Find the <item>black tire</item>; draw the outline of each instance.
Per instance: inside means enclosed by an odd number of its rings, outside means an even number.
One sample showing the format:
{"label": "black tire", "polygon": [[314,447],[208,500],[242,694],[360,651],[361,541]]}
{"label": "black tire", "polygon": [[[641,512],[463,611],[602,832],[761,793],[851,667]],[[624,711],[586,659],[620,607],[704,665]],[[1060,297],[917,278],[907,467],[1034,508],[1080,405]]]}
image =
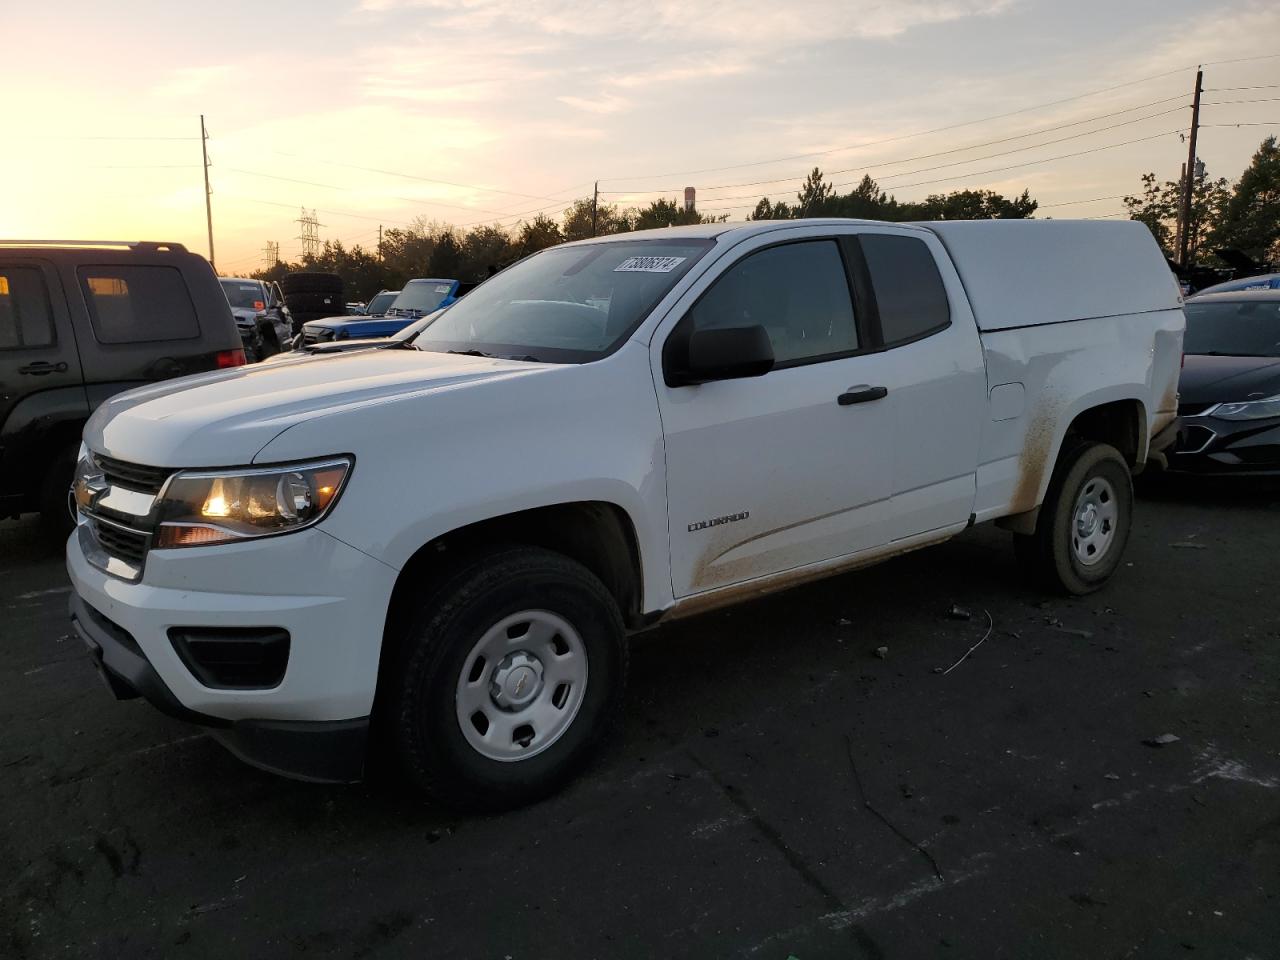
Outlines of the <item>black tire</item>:
{"label": "black tire", "polygon": [[39,493],[39,504],[41,524],[49,537],[65,540],[75,526],[69,505],[70,488],[74,477],[78,445],[68,445],[58,450],[42,478]]}
{"label": "black tire", "polygon": [[[1085,595],[1102,587],[1120,565],[1131,528],[1134,497],[1131,472],[1122,455],[1112,446],[1100,443],[1086,443],[1075,447],[1060,457],[1040,511],[1035,532],[1029,535],[1014,535],[1015,554],[1020,564],[1042,587],[1074,595]],[[1083,495],[1088,499],[1101,499],[1101,510],[1114,509],[1114,519],[1094,517],[1095,525],[1087,529],[1101,531],[1105,538],[1102,546],[1096,546],[1091,537],[1079,538],[1076,511]]]}
{"label": "black tire", "polygon": [[302,312],[322,312],[326,316],[345,315],[346,311],[345,302],[340,294],[318,293],[298,293],[286,295],[286,302],[291,314]]}
{"label": "black tire", "polygon": [[[467,566],[432,593],[398,644],[390,670],[384,673],[388,718],[401,767],[413,783],[431,798],[461,811],[495,811],[531,803],[557,790],[575,775],[610,731],[620,712],[629,661],[618,605],[598,578],[584,567],[562,555],[539,548],[512,548],[491,552]],[[469,743],[456,704],[462,670],[476,667],[475,644],[494,626],[507,617],[527,611],[547,611],[569,623],[580,638],[588,670],[576,711],[556,739],[529,758],[498,760],[485,756]],[[490,676],[491,661],[484,664],[481,676]]]}
{"label": "black tire", "polygon": [[337,274],[322,272],[298,272],[285,276],[281,282],[281,288],[287,299],[293,294],[311,293],[320,294],[332,294],[341,297],[345,288],[345,284],[342,278]]}

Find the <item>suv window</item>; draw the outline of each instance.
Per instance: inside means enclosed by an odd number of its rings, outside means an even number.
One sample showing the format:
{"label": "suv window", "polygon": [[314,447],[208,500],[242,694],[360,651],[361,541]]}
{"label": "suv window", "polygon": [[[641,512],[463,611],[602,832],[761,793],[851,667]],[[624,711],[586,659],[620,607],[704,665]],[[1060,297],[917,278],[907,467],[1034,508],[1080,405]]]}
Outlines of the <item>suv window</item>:
{"label": "suv window", "polygon": [[78,275],[97,339],[106,345],[195,338],[199,336],[199,328],[194,307],[181,272],[173,266],[85,266],[78,267]]}
{"label": "suv window", "polygon": [[31,267],[0,267],[0,349],[28,349],[51,346],[54,340],[49,300],[43,279],[38,269]]}
{"label": "suv window", "polygon": [[759,325],[765,327],[771,339],[777,366],[855,352],[859,345],[849,286],[841,254],[834,240],[816,240],[784,244],[751,253],[724,273],[691,310],[692,330]]}
{"label": "suv window", "polygon": [[859,239],[870,273],[878,307],[884,345],[889,346],[917,339],[947,327],[950,321],[947,295],[933,256],[926,244],[918,238],[898,235],[862,234]]}

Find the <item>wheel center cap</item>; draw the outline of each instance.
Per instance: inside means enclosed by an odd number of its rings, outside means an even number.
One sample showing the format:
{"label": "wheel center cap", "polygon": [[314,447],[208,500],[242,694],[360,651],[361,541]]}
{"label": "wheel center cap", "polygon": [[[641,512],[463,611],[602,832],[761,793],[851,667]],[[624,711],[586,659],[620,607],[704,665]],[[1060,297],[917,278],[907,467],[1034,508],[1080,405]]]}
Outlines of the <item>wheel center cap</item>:
{"label": "wheel center cap", "polygon": [[1081,536],[1087,537],[1093,535],[1098,523],[1098,514],[1096,506],[1090,503],[1083,506],[1078,515],[1077,524],[1078,531]]}
{"label": "wheel center cap", "polygon": [[493,702],[502,709],[515,710],[527,705],[537,697],[542,689],[543,668],[540,660],[526,651],[516,651],[506,656],[495,669],[491,680],[490,693]]}

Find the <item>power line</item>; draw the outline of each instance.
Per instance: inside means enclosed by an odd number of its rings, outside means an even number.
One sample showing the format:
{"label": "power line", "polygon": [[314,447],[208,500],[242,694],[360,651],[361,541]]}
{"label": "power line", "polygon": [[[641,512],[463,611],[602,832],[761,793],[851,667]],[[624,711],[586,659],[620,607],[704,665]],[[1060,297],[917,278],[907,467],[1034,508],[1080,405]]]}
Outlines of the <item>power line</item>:
{"label": "power line", "polygon": [[318,157],[304,156],[277,151],[271,151],[277,155],[298,159],[309,160],[327,165],[396,177],[416,181],[449,186],[478,191],[501,194],[528,199],[551,200],[552,196],[528,194],[477,185],[431,178],[387,169],[367,167]]}
{"label": "power line", "polygon": [[[1032,166],[1064,159],[1072,158],[1152,140],[1185,132],[1181,128],[1148,136],[1101,146],[1089,149],[1026,162],[1017,164],[927,181],[894,185],[895,189],[905,189],[918,186],[922,186],[979,176]],[[851,183],[832,186],[849,186]]]}
{"label": "power line", "polygon": [[1280,121],[1239,121],[1241,122],[1227,123],[1200,124],[1201,127],[1231,127],[1254,126],[1280,126]]}
{"label": "power line", "polygon": [[180,137],[176,136],[89,136],[38,135],[36,136],[24,136],[23,140],[56,141],[126,141],[130,142],[155,141],[182,141],[187,142],[198,141],[199,137],[189,136]]}
{"label": "power line", "polygon": [[[369,193],[359,188],[289,177],[241,168],[223,167],[227,171],[249,176],[299,184],[345,192]],[[428,200],[398,196],[392,196],[391,199],[427,206],[435,206],[474,212],[486,212],[498,216],[506,216],[505,212],[495,211],[471,206],[467,206],[435,200]]]}
{"label": "power line", "polygon": [[[1090,154],[1148,141],[1183,132],[1180,128],[1145,137],[1095,147],[1085,150],[979,171],[974,171],[964,174],[904,184],[891,185],[898,190],[929,185],[1008,171]],[[708,212],[735,209],[750,204],[737,204],[726,207],[708,207],[700,208]],[[843,183],[830,185],[835,189],[853,186],[854,180]],[[742,200],[760,199],[753,196],[743,195]],[[735,198],[716,198],[721,200]]]}
{"label": "power line", "polygon": [[[832,176],[844,173],[874,169],[913,161],[933,158],[1013,141],[1078,126],[1142,109],[1184,99],[1184,94],[1138,105],[1120,110],[1029,132],[927,154],[899,158],[829,172]],[[772,179],[699,187],[704,191],[798,181],[805,179],[808,173],[796,176],[780,177]],[[1076,135],[1083,137],[1177,112],[1185,107],[1180,106],[1171,109]],[[626,195],[632,194],[677,193],[684,188],[667,188],[663,189],[629,191],[625,190],[605,191],[600,193]],[[1065,138],[1055,141],[1049,141],[1041,146],[1074,138]],[[711,200],[728,199],[723,197],[710,197]]]}
{"label": "power line", "polygon": [[[350,212],[319,208],[312,208],[317,213],[324,213],[330,216],[338,216],[366,220],[383,223],[390,223],[407,226],[412,225],[412,221],[398,220],[386,217],[351,213]],[[297,209],[297,204],[287,203],[240,196],[230,194],[232,199],[259,204],[268,205],[292,209]]]}
{"label": "power line", "polygon": [[1037,209],[1047,209],[1070,205],[1075,205],[1109,200],[1124,199],[1125,195],[1117,195],[1111,196],[1067,201],[1063,201],[1047,204],[1038,204]]}
{"label": "power line", "polygon": [[1227,92],[1253,90],[1259,90],[1280,89],[1280,84],[1271,84],[1267,85],[1260,85],[1216,88],[1205,88],[1203,92]]}
{"label": "power line", "polygon": [[1184,67],[1067,97],[1037,104],[1016,110],[958,123],[855,145],[834,148],[767,160],[694,170],[676,171],[668,173],[608,178],[612,180],[623,179],[641,180],[669,176],[688,176],[711,172],[771,164],[853,150],[860,150],[870,147],[956,129],[1005,118],[1098,95],[1112,91],[1185,72],[1193,67]]}
{"label": "power line", "polygon": [[1203,103],[1202,106],[1230,105],[1236,105],[1279,102],[1280,98],[1260,98],[1262,99],[1239,100],[1217,101],[1211,101]]}

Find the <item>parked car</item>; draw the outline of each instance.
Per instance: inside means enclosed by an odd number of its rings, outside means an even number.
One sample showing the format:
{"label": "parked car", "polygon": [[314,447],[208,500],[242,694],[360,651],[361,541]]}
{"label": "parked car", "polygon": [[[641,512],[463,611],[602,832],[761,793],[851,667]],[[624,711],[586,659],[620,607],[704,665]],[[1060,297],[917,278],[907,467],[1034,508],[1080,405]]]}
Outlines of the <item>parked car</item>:
{"label": "parked car", "polygon": [[414,321],[388,337],[376,337],[305,342],[299,338],[294,349],[287,353],[282,353],[272,358],[272,362],[281,362],[285,360],[308,356],[332,356],[355,350],[383,347],[395,347],[397,342],[409,339],[443,312],[438,310]]}
{"label": "parked car", "polygon": [[626,633],[943,541],[981,521],[1011,528],[1022,565],[1055,589],[1081,595],[1100,588],[1121,565],[1133,508],[1131,474],[1173,438],[1184,316],[1176,287],[1150,233],[1142,223],[1002,220],[905,225],[843,219],[700,225],[599,238],[543,250],[500,273],[409,338],[329,357],[303,358],[136,391],[107,403],[88,425],[78,469],[79,530],[68,546],[74,623],[121,697],[140,693],[162,709],[209,728],[250,763],[315,780],[360,778],[370,737],[387,743],[415,784],[455,806],[486,810],[526,802],[551,792],[577,770],[617,716],[627,670]]}
{"label": "parked car", "polygon": [[0,518],[38,511],[52,529],[67,532],[72,527],[67,500],[82,429],[91,412],[110,396],[141,384],[245,363],[244,353],[229,306],[207,261],[176,243],[48,243],[4,242],[0,244]]}
{"label": "parked car", "polygon": [[1198,295],[1251,290],[1280,290],[1280,273],[1270,273],[1231,280],[1204,288]]}
{"label": "parked car", "polygon": [[288,348],[292,338],[292,320],[278,284],[250,278],[223,277],[220,282],[235,319],[248,362],[257,362]]}
{"label": "parked car", "polygon": [[314,271],[298,271],[285,276],[281,282],[281,287],[293,321],[293,333],[295,337],[301,333],[302,325],[309,321],[332,316],[343,310],[346,302],[344,298],[345,283],[341,276],[333,273]]}
{"label": "parked car", "polygon": [[1199,294],[1186,303],[1185,360],[1180,382],[1179,410],[1181,421],[1177,445],[1170,461],[1171,471],[1222,474],[1280,474],[1280,288]]}
{"label": "parked car", "polygon": [[386,308],[384,316],[357,317],[337,316],[311,321],[304,324],[302,346],[346,339],[364,339],[390,336],[424,315],[451,305],[476,284],[465,284],[457,280],[435,279],[414,279],[409,281]]}

